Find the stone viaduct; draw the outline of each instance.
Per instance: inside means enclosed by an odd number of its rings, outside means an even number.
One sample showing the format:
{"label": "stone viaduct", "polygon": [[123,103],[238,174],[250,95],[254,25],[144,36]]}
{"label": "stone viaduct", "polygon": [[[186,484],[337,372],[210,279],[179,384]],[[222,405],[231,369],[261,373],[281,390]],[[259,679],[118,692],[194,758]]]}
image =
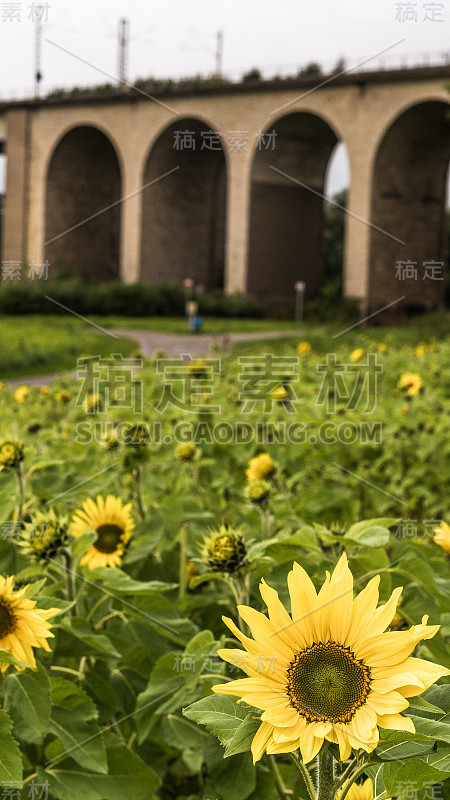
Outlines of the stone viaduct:
{"label": "stone viaduct", "polygon": [[[345,238],[344,295],[358,302],[362,313],[372,313],[404,296],[403,306],[437,309],[442,305],[444,281],[423,278],[424,262],[445,262],[445,201],[450,148],[450,70],[448,66],[349,74],[327,79],[301,79],[206,87],[197,91],[177,90],[151,98],[130,88],[102,96],[24,101],[0,106],[0,138],[7,154],[7,179],[2,260],[18,260],[66,267],[86,277],[161,284],[189,277],[209,290],[220,288],[279,304],[292,302],[294,282],[304,280],[310,297],[321,284],[324,180],[331,155],[338,141],[345,144],[351,168]],[[399,279],[396,264],[409,261],[417,263],[417,279]]]}

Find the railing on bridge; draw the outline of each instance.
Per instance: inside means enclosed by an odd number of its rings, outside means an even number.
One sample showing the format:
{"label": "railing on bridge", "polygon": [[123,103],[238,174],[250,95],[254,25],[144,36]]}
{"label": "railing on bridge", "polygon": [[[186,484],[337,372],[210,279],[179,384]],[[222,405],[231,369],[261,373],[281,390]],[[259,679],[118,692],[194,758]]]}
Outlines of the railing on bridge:
{"label": "railing on bridge", "polygon": [[[317,62],[301,65],[296,64],[272,65],[261,67],[255,67],[255,71],[259,73],[263,81],[276,78],[317,77],[328,77],[332,75],[365,73],[369,71],[396,70],[404,70],[431,67],[440,67],[450,65],[450,51],[428,52],[404,53],[386,52],[369,57],[353,58],[344,58],[337,62]],[[0,90],[0,103],[16,102],[34,99],[35,95],[32,89]],[[224,81],[235,83],[240,82],[246,73],[246,69],[230,69],[223,76]],[[47,90],[47,96],[55,91],[67,92],[67,97],[74,87],[54,87]],[[177,81],[188,83],[189,76],[180,76],[171,76],[170,80],[176,85]],[[83,87],[79,87],[79,93],[95,91],[97,84]],[[213,76],[203,76],[196,75],[191,78],[196,81],[202,76],[207,81]],[[148,80],[164,80],[153,76]],[[41,98],[46,99],[44,93]]]}

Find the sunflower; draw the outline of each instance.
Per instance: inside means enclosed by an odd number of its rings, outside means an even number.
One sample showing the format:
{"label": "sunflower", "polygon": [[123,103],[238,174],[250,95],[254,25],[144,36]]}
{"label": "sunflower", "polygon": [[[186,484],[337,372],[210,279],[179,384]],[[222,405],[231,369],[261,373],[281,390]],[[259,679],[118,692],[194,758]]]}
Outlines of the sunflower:
{"label": "sunflower", "polygon": [[[59,608],[35,609],[36,601],[26,597],[28,586],[23,587],[17,591],[13,591],[14,581],[14,576],[6,577],[0,576],[0,649],[9,651],[13,657],[32,668],[37,668],[32,647],[40,647],[50,652],[47,638],[55,636],[50,631],[51,625],[47,619],[61,612]],[[0,672],[4,675],[9,665],[5,663],[0,663]],[[19,671],[23,667],[15,666]]]}
{"label": "sunflower", "polygon": [[284,386],[280,385],[275,389],[271,392],[271,397],[273,401],[282,404],[289,398],[288,392]]}
{"label": "sunflower", "polygon": [[248,484],[245,490],[245,494],[247,499],[251,502],[255,504],[260,504],[264,502],[270,495],[271,487],[268,482],[263,480],[258,480],[260,481],[255,481]]}
{"label": "sunflower", "polygon": [[442,521],[438,527],[434,528],[434,534],[433,541],[442,547],[444,551],[450,554],[450,527],[446,522]]}
{"label": "sunflower", "polygon": [[192,442],[185,442],[178,445],[175,451],[175,455],[176,459],[185,462],[192,461],[197,453],[197,449],[196,445]]}
{"label": "sunflower", "polygon": [[361,348],[357,348],[350,353],[350,359],[352,362],[356,362],[360,360],[363,356],[365,351]]}
{"label": "sunflower", "polygon": [[54,397],[55,397],[56,401],[62,405],[66,405],[70,402],[71,398],[71,397],[70,393],[63,389],[55,393]]}
{"label": "sunflower", "polygon": [[417,373],[404,373],[400,378],[397,385],[400,389],[404,389],[410,397],[418,394],[422,386],[422,380]]}
{"label": "sunflower", "polygon": [[121,560],[135,524],[130,512],[133,504],[129,503],[123,506],[121,499],[109,494],[105,500],[99,494],[95,503],[92,499],[87,499],[83,504],[83,509],[79,509],[74,513],[70,531],[73,537],[77,537],[87,530],[93,530],[97,532],[97,539],[89,548],[80,563],[91,568],[109,566],[114,567],[120,565]]}
{"label": "sunflower", "polygon": [[100,395],[96,394],[91,394],[86,397],[83,403],[83,406],[86,413],[90,414],[99,413],[103,411],[104,407],[104,403],[103,399]]}
{"label": "sunflower", "polygon": [[202,560],[210,571],[227,573],[232,574],[239,570],[246,562],[247,549],[244,537],[240,531],[221,525],[219,531],[211,532],[211,536],[204,539],[202,550]]}
{"label": "sunflower", "polygon": [[15,400],[20,403],[24,403],[26,399],[30,392],[30,389],[26,386],[17,387],[14,393]]}
{"label": "sunflower", "polygon": [[378,727],[415,732],[413,722],[400,714],[409,706],[406,697],[420,694],[440,677],[450,673],[445,667],[409,656],[419,641],[433,637],[440,626],[426,626],[426,615],[421,624],[400,632],[384,632],[394,616],[401,589],[397,587],[385,604],[377,608],[379,576],[374,577],[357,597],[353,600],[353,578],[344,552],[331,576],[327,573],[325,582],[318,594],[304,569],[295,562],[287,578],[292,607],[292,618],[278,599],[278,593],[262,580],[260,590],[269,612],[269,617],[247,606],[238,606],[240,615],[248,625],[254,638],[246,637],[230,619],[224,618],[226,624],[245,647],[247,658],[242,663],[242,649],[220,650],[219,655],[226,661],[242,667],[249,677],[212,687],[214,692],[239,696],[241,700],[263,711],[260,726],[251,747],[255,763],[265,754],[287,753],[300,749],[304,763],[308,763],[316,756],[325,740],[338,744],[341,760],[348,759],[353,749],[371,752],[377,745],[379,737]]}
{"label": "sunflower", "polygon": [[24,452],[23,445],[17,441],[7,440],[0,443],[0,471],[10,469],[17,470],[24,458]]}
{"label": "sunflower", "polygon": [[66,516],[57,516],[52,508],[48,512],[44,513],[37,511],[33,516],[30,522],[25,523],[20,539],[18,543],[23,553],[28,555],[37,562],[49,560],[57,555],[61,548],[65,546],[68,542],[67,530],[68,526],[68,521]]}
{"label": "sunflower", "polygon": [[248,467],[246,471],[247,480],[249,483],[261,480],[271,476],[276,471],[276,464],[268,453],[261,453],[261,454],[251,459]]}

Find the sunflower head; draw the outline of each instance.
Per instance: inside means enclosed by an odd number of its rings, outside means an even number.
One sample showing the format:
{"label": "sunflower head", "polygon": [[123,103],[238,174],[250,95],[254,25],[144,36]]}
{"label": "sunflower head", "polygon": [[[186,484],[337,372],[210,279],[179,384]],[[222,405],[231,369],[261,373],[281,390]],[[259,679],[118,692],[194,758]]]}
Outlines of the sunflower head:
{"label": "sunflower head", "polygon": [[37,561],[46,561],[52,558],[59,552],[60,548],[68,544],[68,521],[67,516],[57,516],[52,508],[47,513],[36,512],[33,516],[30,521],[26,523],[22,532],[19,544],[23,551]]}
{"label": "sunflower head", "polygon": [[398,382],[398,387],[406,392],[408,396],[413,396],[418,394],[422,387],[422,380],[417,373],[403,373]]}
{"label": "sunflower head", "polygon": [[434,535],[433,539],[437,544],[443,548],[446,553],[450,554],[450,527],[446,522],[442,521],[438,527],[434,528]]}
{"label": "sunflower head", "polygon": [[332,573],[328,574],[319,594],[304,569],[296,562],[288,576],[288,586],[291,599],[291,614],[285,609],[276,592],[262,580],[260,591],[268,610],[268,616],[246,606],[238,606],[239,613],[250,629],[253,639],[243,634],[231,619],[223,619],[246,650],[219,650],[218,654],[226,661],[243,669],[249,677],[211,687],[217,693],[235,695],[249,705],[262,710],[261,723],[251,747],[255,763],[265,754],[288,753],[300,749],[304,763],[310,762],[319,752],[325,740],[338,745],[340,760],[348,760],[353,750],[372,752],[378,744],[380,728],[415,732],[412,720],[400,714],[409,706],[407,698],[421,693],[442,676],[450,674],[447,668],[410,655],[420,640],[434,637],[440,626],[428,626],[426,615],[421,624],[404,631],[385,631],[394,617],[401,590],[396,588],[387,602],[377,608],[379,576],[374,577],[357,597],[353,599],[353,578],[344,552]]}
{"label": "sunflower head", "polygon": [[350,359],[352,362],[356,362],[360,360],[363,356],[365,351],[361,348],[355,348],[350,354]]}
{"label": "sunflower head", "polygon": [[89,414],[94,414],[103,411],[104,407],[104,403],[103,399],[100,395],[96,394],[91,394],[86,397],[83,404],[85,412]]}
{"label": "sunflower head", "polygon": [[268,453],[261,453],[261,454],[251,459],[246,470],[247,481],[248,483],[261,480],[271,476],[276,471],[276,464]]}
{"label": "sunflower head", "polygon": [[346,532],[347,528],[345,524],[339,520],[334,520],[327,525],[327,526],[330,531],[334,534],[343,536]]}
{"label": "sunflower head", "polygon": [[214,572],[235,573],[245,562],[247,551],[245,540],[241,532],[223,525],[221,525],[218,532],[211,532],[211,536],[206,538],[202,550],[202,554],[203,560],[209,570]]}
{"label": "sunflower head", "polygon": [[189,364],[189,371],[191,376],[195,378],[199,378],[206,377],[208,369],[208,361],[200,358],[192,360]]}
{"label": "sunflower head", "polygon": [[120,444],[118,437],[115,431],[110,430],[105,433],[102,437],[100,441],[100,445],[107,450],[114,450],[118,448]]}
{"label": "sunflower head", "polygon": [[15,400],[19,403],[24,403],[26,399],[30,392],[30,389],[26,386],[17,387],[14,393]]}
{"label": "sunflower head", "polygon": [[282,404],[289,398],[289,394],[284,386],[280,385],[275,389],[271,392],[271,397],[273,401]]}
{"label": "sunflower head", "polygon": [[83,503],[83,507],[75,512],[72,519],[70,531],[72,536],[77,537],[86,531],[92,530],[97,533],[97,539],[88,549],[80,563],[91,568],[109,566],[113,567],[121,565],[122,558],[131,536],[135,524],[131,514],[131,502],[123,506],[121,499],[112,495],[108,495],[105,500],[98,494],[96,502],[89,498]]}
{"label": "sunflower head", "polygon": [[125,433],[124,442],[127,447],[137,450],[146,447],[150,441],[150,433],[147,425],[143,423],[136,423],[128,426]]}
{"label": "sunflower head", "polygon": [[175,451],[175,456],[179,461],[189,462],[193,460],[197,452],[197,446],[192,442],[186,442],[178,445]]}
{"label": "sunflower head", "polygon": [[270,484],[264,480],[258,480],[250,483],[246,486],[245,493],[246,496],[249,501],[257,505],[263,503],[269,496],[271,488]]}
{"label": "sunflower head", "polygon": [[56,392],[54,396],[58,403],[59,403],[64,406],[68,404],[69,403],[71,399],[71,395],[65,390],[61,390],[57,392]]}
{"label": "sunflower head", "polygon": [[310,351],[311,350],[311,346],[309,342],[305,341],[300,341],[297,346],[297,350],[298,354],[302,356],[307,355]]}
{"label": "sunflower head", "polygon": [[0,471],[10,469],[17,470],[24,457],[24,452],[23,445],[17,441],[9,440],[5,440],[0,445]]}
{"label": "sunflower head", "polygon": [[[50,652],[47,639],[54,636],[50,630],[52,626],[47,620],[61,611],[57,608],[52,608],[45,610],[35,608],[37,602],[27,597],[28,586],[22,587],[19,591],[14,591],[14,576],[6,578],[0,576],[0,649],[8,650],[15,659],[32,668],[36,668],[33,647],[40,647]],[[0,663],[0,672],[4,675],[9,665],[5,663]],[[24,668],[16,665],[16,669],[20,670]]]}

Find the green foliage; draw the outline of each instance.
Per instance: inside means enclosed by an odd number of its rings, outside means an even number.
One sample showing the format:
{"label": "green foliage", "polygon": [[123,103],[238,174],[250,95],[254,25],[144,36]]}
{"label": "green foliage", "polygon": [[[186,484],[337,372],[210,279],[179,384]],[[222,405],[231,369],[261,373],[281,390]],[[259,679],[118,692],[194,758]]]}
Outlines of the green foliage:
{"label": "green foliage", "polygon": [[[329,329],[310,332],[311,352],[301,357],[297,375],[288,384],[294,407],[257,402],[243,414],[241,364],[233,353],[213,354],[222,360],[205,410],[188,403],[156,409],[167,381],[154,362],[143,363],[143,410],[138,414],[114,400],[103,385],[102,412],[88,414],[77,400],[81,381],[66,379],[69,401],[65,406],[55,400],[56,385],[47,396],[32,388],[22,404],[5,385],[0,390],[2,429],[24,442],[24,517],[53,506],[56,514],[72,515],[87,498],[112,494],[131,504],[136,524],[121,565],[91,569],[81,562],[98,538],[91,529],[42,564],[33,562],[12,537],[0,535],[0,574],[15,575],[17,588],[31,582],[28,592],[40,609],[58,607],[62,613],[53,617],[49,652],[35,646],[37,669],[17,670],[9,651],[0,653],[0,663],[11,663],[0,683],[0,783],[25,780],[21,798],[27,799],[32,782],[48,786],[49,800],[123,800],[124,796],[142,800],[277,800],[277,791],[269,759],[253,764],[249,750],[263,712],[211,691],[213,686],[244,675],[216,654],[231,641],[221,616],[237,619],[238,602],[266,611],[258,589],[261,576],[278,591],[282,603],[289,606],[286,578],[294,560],[302,565],[318,588],[345,549],[359,592],[376,573],[380,575],[380,602],[386,602],[394,586],[404,586],[396,625],[405,630],[428,614],[430,624],[442,625],[437,636],[418,645],[415,655],[450,667],[449,560],[432,538],[429,522],[445,518],[449,465],[448,437],[450,354],[443,317],[435,317],[430,334],[424,324],[395,331],[358,331],[331,341],[338,365],[348,364],[355,346],[375,354],[382,367],[373,413],[339,402],[319,403],[324,363],[330,344]],[[450,680],[446,678],[411,701],[405,712],[415,722],[416,734],[384,730],[365,770],[376,783],[376,797],[395,797],[399,783],[412,779],[420,800],[434,783],[450,786]],[[248,552],[236,575],[213,573],[202,559],[203,542],[223,525],[241,531]],[[277,465],[265,506],[254,505],[247,499],[245,472],[249,459],[266,450]],[[146,447],[147,459],[127,466],[120,425],[157,423],[161,431]],[[3,471],[0,475],[0,526],[18,519],[19,487],[15,474]],[[323,426],[360,425],[368,421],[381,423],[381,441],[326,439]],[[237,355],[297,356],[297,338],[272,343],[240,345]],[[287,754],[276,756],[280,777],[296,797],[307,797],[304,780]],[[236,432],[244,423],[260,437],[223,442],[209,432],[226,421]],[[80,435],[98,423],[118,433],[118,449],[108,450],[93,436]],[[407,399],[397,384],[401,373],[414,370],[420,374],[424,390]],[[181,433],[199,448],[195,460],[184,463],[175,457]],[[277,441],[281,423],[303,426],[301,437]],[[418,355],[414,348],[419,338],[427,338],[425,351]],[[29,431],[29,419],[39,419],[39,430]],[[208,405],[219,404],[221,413],[208,410]],[[92,374],[84,388],[93,392]],[[402,525],[414,522],[406,535]]]}
{"label": "green foliage", "polygon": [[[44,281],[3,281],[0,286],[0,314],[67,314],[67,309],[82,315],[114,315],[143,317],[160,316],[185,316],[185,293],[181,283],[161,286],[151,286],[139,283],[125,284],[119,281],[112,281],[105,283],[92,282],[86,291],[86,281],[75,277],[60,277]],[[246,299],[243,295],[224,295],[221,291],[201,294],[200,303],[200,314],[210,316],[262,318],[267,313],[264,304]],[[53,299],[48,300],[45,295]]]}

